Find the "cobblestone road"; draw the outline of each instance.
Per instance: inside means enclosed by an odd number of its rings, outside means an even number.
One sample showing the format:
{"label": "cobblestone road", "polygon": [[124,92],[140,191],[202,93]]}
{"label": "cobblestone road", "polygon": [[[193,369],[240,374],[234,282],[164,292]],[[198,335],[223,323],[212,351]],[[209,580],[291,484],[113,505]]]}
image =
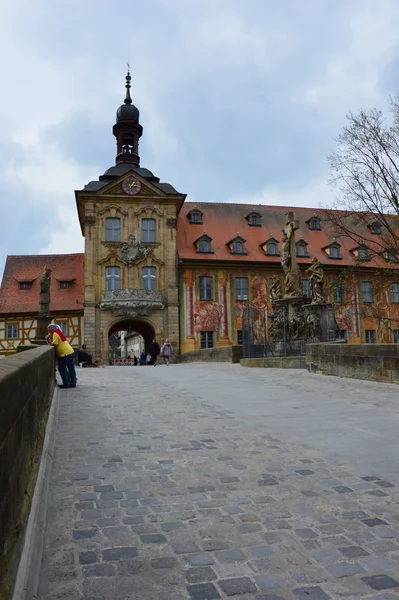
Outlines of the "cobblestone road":
{"label": "cobblestone road", "polygon": [[330,598],[395,600],[399,598],[399,497],[395,487],[398,461],[398,387],[315,376],[302,372],[244,369],[235,365],[196,364],[165,367],[80,369],[77,390],[59,390],[60,408],[39,599],[86,600],[212,600],[232,597],[238,600],[326,600]]}

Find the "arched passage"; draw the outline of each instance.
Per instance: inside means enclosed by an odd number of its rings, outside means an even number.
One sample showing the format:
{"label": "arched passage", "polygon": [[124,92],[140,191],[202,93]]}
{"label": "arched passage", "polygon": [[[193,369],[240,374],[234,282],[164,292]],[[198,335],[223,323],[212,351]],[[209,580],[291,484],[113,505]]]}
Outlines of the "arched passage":
{"label": "arched passage", "polygon": [[113,324],[110,328],[108,334],[109,340],[114,334],[118,334],[120,332],[135,333],[143,337],[144,344],[144,350],[146,354],[148,352],[150,343],[155,337],[155,333],[154,329],[152,325],[144,321],[132,319],[123,319]]}

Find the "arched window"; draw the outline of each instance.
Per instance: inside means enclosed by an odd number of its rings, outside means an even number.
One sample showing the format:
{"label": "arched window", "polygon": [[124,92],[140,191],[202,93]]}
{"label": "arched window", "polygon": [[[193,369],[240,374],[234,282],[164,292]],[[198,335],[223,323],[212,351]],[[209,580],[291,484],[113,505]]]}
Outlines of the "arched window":
{"label": "arched window", "polygon": [[116,266],[106,267],[106,291],[119,290],[120,288],[120,267]]}
{"label": "arched window", "polygon": [[157,291],[157,283],[156,278],[157,280],[156,267],[142,267],[142,287],[144,290],[148,290]]}
{"label": "arched window", "polygon": [[120,242],[121,238],[120,218],[114,218],[108,217],[110,218],[106,218],[106,241],[113,242]]}
{"label": "arched window", "polygon": [[144,243],[152,243],[156,242],[156,223],[155,219],[151,219],[143,218],[142,221],[142,232],[141,241]]}

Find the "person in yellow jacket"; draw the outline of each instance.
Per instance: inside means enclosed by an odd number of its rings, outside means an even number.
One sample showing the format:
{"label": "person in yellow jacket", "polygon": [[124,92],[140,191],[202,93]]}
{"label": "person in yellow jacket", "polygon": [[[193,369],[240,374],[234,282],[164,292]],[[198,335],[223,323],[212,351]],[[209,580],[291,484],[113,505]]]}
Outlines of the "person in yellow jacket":
{"label": "person in yellow jacket", "polygon": [[53,345],[55,348],[58,361],[58,370],[62,380],[63,384],[58,386],[61,388],[76,388],[76,375],[74,362],[75,356],[75,352],[68,342],[65,336],[59,327],[53,323],[48,326],[48,336],[46,337],[47,343]]}

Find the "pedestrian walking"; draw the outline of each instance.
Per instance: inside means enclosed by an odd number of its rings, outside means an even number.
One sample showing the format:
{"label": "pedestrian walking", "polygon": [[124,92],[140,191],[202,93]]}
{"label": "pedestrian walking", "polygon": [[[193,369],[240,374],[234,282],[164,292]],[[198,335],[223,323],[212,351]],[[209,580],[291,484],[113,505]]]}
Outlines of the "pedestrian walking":
{"label": "pedestrian walking", "polygon": [[156,367],[158,355],[160,354],[160,347],[156,340],[154,339],[151,343],[149,349],[149,353],[151,356],[151,365],[152,363],[154,367],[155,365]]}
{"label": "pedestrian walking", "polygon": [[170,358],[173,354],[173,348],[171,344],[168,339],[166,339],[161,349],[161,355],[163,356],[165,364],[169,367],[170,362]]}
{"label": "pedestrian walking", "polygon": [[142,352],[140,356],[140,366],[145,366],[146,364],[146,356],[144,352]]}
{"label": "pedestrian walking", "polygon": [[48,334],[46,338],[47,343],[55,347],[58,363],[58,370],[62,380],[62,385],[59,385],[60,388],[76,388],[76,373],[74,364],[75,352],[68,342],[66,337],[58,326],[54,324],[50,324],[48,327]]}

